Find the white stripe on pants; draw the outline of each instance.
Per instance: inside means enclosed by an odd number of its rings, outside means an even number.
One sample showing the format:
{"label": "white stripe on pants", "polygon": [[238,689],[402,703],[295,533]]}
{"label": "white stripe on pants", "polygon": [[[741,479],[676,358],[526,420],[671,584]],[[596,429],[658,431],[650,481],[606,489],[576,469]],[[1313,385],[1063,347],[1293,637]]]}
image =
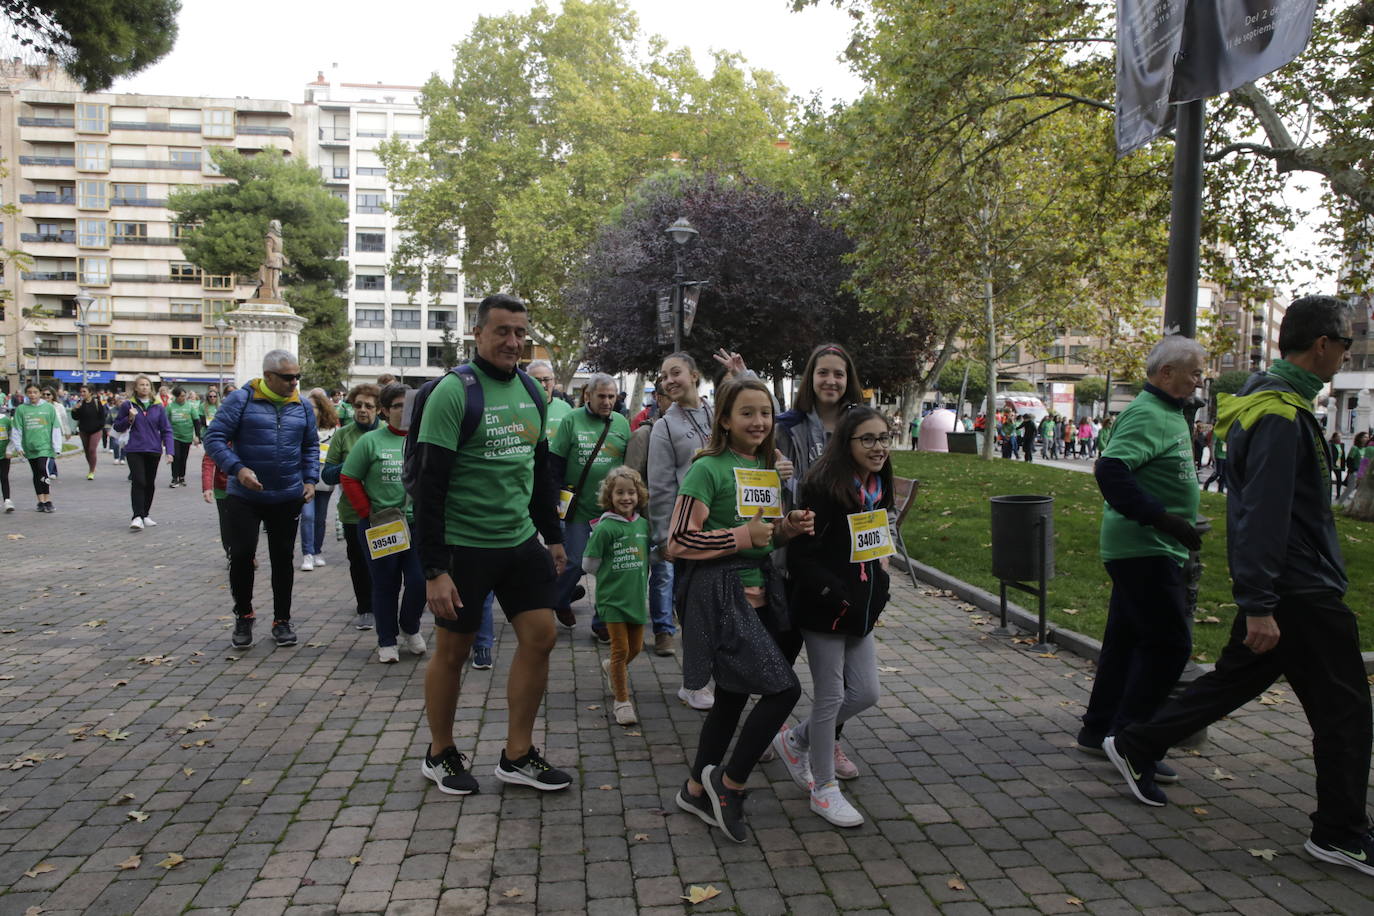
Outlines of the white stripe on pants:
{"label": "white stripe on pants", "polygon": [[834,779],[834,748],[836,727],[878,702],[878,678],[875,641],[872,632],[863,637],[807,631],[803,632],[813,684],[813,703],[810,716],[791,730],[799,747],[808,747],[813,778],[817,786]]}

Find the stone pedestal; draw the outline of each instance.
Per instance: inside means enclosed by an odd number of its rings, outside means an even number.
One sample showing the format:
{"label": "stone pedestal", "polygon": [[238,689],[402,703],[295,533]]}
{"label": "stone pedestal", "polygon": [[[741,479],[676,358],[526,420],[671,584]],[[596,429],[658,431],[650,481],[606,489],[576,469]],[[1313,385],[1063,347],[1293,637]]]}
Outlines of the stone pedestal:
{"label": "stone pedestal", "polygon": [[235,330],[237,339],[234,381],[240,385],[261,375],[263,358],[270,350],[283,349],[299,356],[299,337],[306,320],[297,314],[283,300],[265,299],[253,299],[245,302],[236,310],[225,313],[224,320]]}

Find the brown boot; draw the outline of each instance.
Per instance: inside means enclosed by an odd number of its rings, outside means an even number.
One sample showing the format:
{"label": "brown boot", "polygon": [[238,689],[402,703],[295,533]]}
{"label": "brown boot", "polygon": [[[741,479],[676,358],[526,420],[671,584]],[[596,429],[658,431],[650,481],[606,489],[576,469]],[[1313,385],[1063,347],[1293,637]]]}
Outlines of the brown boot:
{"label": "brown boot", "polygon": [[673,636],[665,632],[655,633],[654,644],[654,651],[657,656],[669,657],[675,655],[674,641]]}

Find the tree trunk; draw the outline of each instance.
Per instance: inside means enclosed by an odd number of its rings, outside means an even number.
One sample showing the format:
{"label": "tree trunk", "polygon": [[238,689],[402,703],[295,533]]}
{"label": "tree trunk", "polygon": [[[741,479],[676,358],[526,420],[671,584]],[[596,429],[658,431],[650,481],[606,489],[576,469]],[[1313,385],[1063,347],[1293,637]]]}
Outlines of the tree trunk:
{"label": "tree trunk", "polygon": [[1365,521],[1374,521],[1374,484],[1367,484],[1362,480],[1357,487],[1352,501],[1346,510],[1346,516]]}
{"label": "tree trunk", "polygon": [[631,418],[635,416],[643,406],[645,391],[645,375],[641,372],[636,372],[636,379],[633,389],[627,404]]}
{"label": "tree trunk", "polygon": [[996,397],[997,359],[998,352],[994,303],[994,290],[991,259],[985,247],[984,280],[985,316],[984,314],[987,351],[987,387],[986,391],[987,407],[982,456],[983,460],[991,460],[994,456],[995,435],[993,435]]}
{"label": "tree trunk", "polygon": [[954,344],[962,327],[962,322],[957,322],[946,331],[940,355],[928,371],[914,383],[913,399],[914,405],[912,412],[918,411],[926,393],[930,388],[933,379],[937,379],[955,352]]}
{"label": "tree trunk", "polygon": [[781,375],[775,375],[772,380],[773,392],[779,406],[779,410],[783,411],[787,409],[788,405],[785,398],[785,394],[783,384],[783,379]]}

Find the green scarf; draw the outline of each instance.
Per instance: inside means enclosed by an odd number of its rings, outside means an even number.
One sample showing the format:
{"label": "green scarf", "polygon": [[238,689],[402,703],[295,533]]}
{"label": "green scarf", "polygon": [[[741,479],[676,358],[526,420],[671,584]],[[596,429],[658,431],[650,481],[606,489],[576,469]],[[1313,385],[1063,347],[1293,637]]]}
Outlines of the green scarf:
{"label": "green scarf", "polygon": [[1276,376],[1291,385],[1297,393],[1310,402],[1315,398],[1325,384],[1320,378],[1313,373],[1282,359],[1275,361],[1268,371],[1272,375]]}
{"label": "green scarf", "polygon": [[253,382],[256,391],[275,405],[279,407],[291,400],[291,396],[282,396],[278,395],[269,388],[263,379],[257,379]]}

